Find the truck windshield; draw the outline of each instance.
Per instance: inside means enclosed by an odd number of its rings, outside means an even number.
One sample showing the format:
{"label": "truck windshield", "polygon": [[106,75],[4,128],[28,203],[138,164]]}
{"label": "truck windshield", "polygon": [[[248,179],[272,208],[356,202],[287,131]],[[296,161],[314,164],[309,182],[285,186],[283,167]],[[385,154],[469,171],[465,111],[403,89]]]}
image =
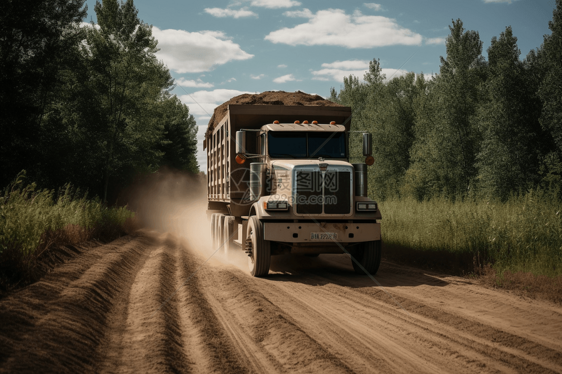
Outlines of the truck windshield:
{"label": "truck windshield", "polygon": [[268,134],[268,148],[270,156],[276,158],[346,158],[346,149],[345,132],[339,132],[328,133],[320,132],[296,132],[270,131]]}

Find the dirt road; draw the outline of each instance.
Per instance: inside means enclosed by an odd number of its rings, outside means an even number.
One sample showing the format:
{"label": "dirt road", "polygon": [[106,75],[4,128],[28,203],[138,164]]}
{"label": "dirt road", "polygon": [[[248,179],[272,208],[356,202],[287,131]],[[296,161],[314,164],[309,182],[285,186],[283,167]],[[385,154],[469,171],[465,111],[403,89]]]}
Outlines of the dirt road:
{"label": "dirt road", "polygon": [[562,308],[542,302],[524,300],[506,293],[484,288],[462,278],[430,275],[426,272],[384,262],[377,277],[382,287],[366,277],[354,275],[346,255],[334,255],[311,258],[276,259],[269,277],[265,279],[252,278],[239,268],[214,258],[205,263],[206,255],[190,247],[190,243],[171,234],[160,235],[145,233],[136,237],[124,237],[112,243],[82,252],[37,283],[0,301],[0,372],[198,372],[359,372],[562,372]]}

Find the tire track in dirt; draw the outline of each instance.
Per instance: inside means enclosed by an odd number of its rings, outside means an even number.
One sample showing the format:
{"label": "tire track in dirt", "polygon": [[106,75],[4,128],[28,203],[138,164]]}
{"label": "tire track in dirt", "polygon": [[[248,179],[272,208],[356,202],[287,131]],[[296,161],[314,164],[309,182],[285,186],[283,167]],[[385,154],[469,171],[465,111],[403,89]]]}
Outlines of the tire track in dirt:
{"label": "tire track in dirt", "polygon": [[214,310],[205,296],[208,290],[203,289],[200,283],[200,275],[209,269],[200,270],[201,262],[197,260],[193,254],[188,252],[183,246],[179,254],[179,260],[176,284],[176,290],[179,301],[181,312],[180,318],[184,333],[184,345],[189,357],[193,372],[241,373],[249,371],[247,363],[239,354],[235,343],[233,344],[229,338],[228,333],[221,328],[221,323]]}
{"label": "tire track in dirt", "polygon": [[33,330],[37,322],[45,315],[50,312],[50,307],[60,294],[70,283],[79,279],[81,275],[101,258],[103,254],[127,244],[133,237],[123,237],[103,247],[103,250],[90,250],[90,246],[84,246],[73,249],[77,255],[37,282],[4,299],[0,303],[0,319],[3,327],[0,336],[0,367],[11,356]]}
{"label": "tire track in dirt", "polygon": [[96,371],[103,372],[128,372],[133,373],[144,372],[186,372],[188,367],[182,344],[181,331],[178,323],[179,317],[177,301],[174,295],[174,275],[176,271],[178,248],[177,241],[169,235],[156,248],[152,248],[148,257],[142,267],[136,274],[120,311],[116,311],[117,318],[110,325],[103,362],[99,365]]}
{"label": "tire track in dirt", "polygon": [[[442,334],[448,332],[447,337],[453,341],[461,342],[458,338],[462,338],[467,346],[478,347],[480,352],[497,360],[502,361],[519,370],[542,372],[550,370],[555,372],[562,371],[562,354],[558,351],[534,341],[467,318],[461,315],[431,307],[412,298],[399,295],[394,291],[392,300],[380,290],[371,287],[359,289],[346,289],[342,296],[347,300],[353,299],[353,292],[374,297],[392,307],[398,302],[407,310],[413,313],[416,319],[410,322],[405,317],[404,321],[432,330],[439,329]],[[350,284],[350,280],[339,276],[339,284]],[[341,293],[341,291],[332,286],[333,293]]]}
{"label": "tire track in dirt", "polygon": [[429,276],[418,270],[391,264],[382,268],[377,278],[383,287],[372,284],[371,280],[354,274],[345,256],[301,260],[311,266],[286,273],[273,272],[265,279],[252,278],[244,271],[212,259],[208,262],[186,242],[170,234],[157,235],[144,232],[140,237],[123,239],[84,252],[57,268],[40,282],[0,301],[0,372],[93,372],[135,373],[140,372],[286,373],[291,372],[361,373],[380,372],[562,372],[562,335],[556,328],[562,325],[562,309],[542,303],[527,304],[509,295],[474,285],[460,278]]}
{"label": "tire track in dirt", "polygon": [[[274,283],[262,291],[270,300],[293,318],[300,327],[348,365],[356,372],[438,372],[459,370],[477,372],[482,371],[482,366],[476,365],[470,370],[469,360],[463,359],[460,364],[450,360],[450,356],[456,356],[457,361],[464,356],[443,344],[433,341],[429,344],[424,344],[424,336],[417,336],[411,331],[404,332],[402,328],[382,323],[379,313],[396,314],[396,308],[381,311],[368,308],[359,308],[359,305],[340,298],[332,294],[325,298],[325,292],[315,289],[312,293],[302,292],[294,286],[288,290]],[[433,355],[431,349],[437,353]]]}
{"label": "tire track in dirt", "polygon": [[230,330],[235,339],[245,345],[248,351],[253,352],[253,357],[263,357],[262,366],[266,372],[322,372],[333,373],[352,372],[343,362],[326,350],[320,344],[293,322],[291,318],[259,292],[249,280],[248,276],[234,268],[228,270],[214,269],[207,274],[203,282],[208,288],[212,287],[212,281],[221,285],[219,289],[207,294],[215,310],[219,310],[225,327]]}
{"label": "tire track in dirt", "polygon": [[[307,316],[316,311],[318,317],[329,316],[338,305],[352,304],[357,311],[357,305],[363,305],[365,310],[377,310],[375,314],[365,316],[365,321],[375,321],[379,319],[386,319],[387,328],[391,324],[397,331],[402,330],[408,334],[398,340],[402,345],[418,331],[417,341],[428,341],[427,348],[455,346],[459,356],[472,356],[467,362],[480,361],[480,365],[496,366],[501,363],[499,370],[513,369],[534,372],[562,371],[560,364],[560,352],[528,339],[449,313],[434,309],[400,296],[388,288],[393,295],[392,299],[377,287],[373,287],[372,282],[362,277],[357,278],[349,275],[341,275],[341,272],[314,272],[304,275],[294,275],[290,277],[293,282],[277,282],[285,293],[282,297],[278,292],[270,292],[276,303],[284,303],[295,310],[308,310],[302,313]],[[334,320],[339,320],[341,325],[345,325],[348,320],[339,315]],[[411,314],[407,316],[397,305],[396,300]],[[327,303],[328,308],[317,308],[318,305],[325,306],[327,300],[335,301]],[[388,331],[385,335],[391,337],[397,335]],[[303,292],[307,287],[315,292]],[[415,353],[416,346],[408,348]],[[313,324],[315,319],[311,318],[309,322]],[[399,319],[393,322],[387,319]],[[316,288],[312,285],[323,285]],[[361,331],[354,333],[360,336]],[[477,371],[483,370],[476,366]],[[300,307],[294,306],[300,302]]]}
{"label": "tire track in dirt", "polygon": [[[35,313],[29,313],[26,317],[28,322],[25,330],[14,343],[14,348],[0,370],[4,372],[32,372],[39,368],[45,372],[92,371],[96,361],[95,351],[103,340],[107,318],[112,311],[113,299],[119,294],[122,284],[126,284],[134,269],[137,262],[142,258],[144,249],[152,245],[153,240],[149,238],[135,238],[127,242],[118,241],[110,245],[95,248],[90,256],[81,256],[63,268],[59,279],[57,269],[51,278],[52,282],[46,279],[47,287],[42,286],[41,289],[51,288],[51,292],[42,295],[46,305]],[[14,302],[19,302],[31,311],[33,303],[28,302],[30,297],[25,288],[21,294],[12,295]],[[2,322],[15,328],[19,321],[9,319]],[[9,308],[13,303],[2,302],[2,308]],[[68,276],[67,271],[72,268],[76,269],[72,276]]]}

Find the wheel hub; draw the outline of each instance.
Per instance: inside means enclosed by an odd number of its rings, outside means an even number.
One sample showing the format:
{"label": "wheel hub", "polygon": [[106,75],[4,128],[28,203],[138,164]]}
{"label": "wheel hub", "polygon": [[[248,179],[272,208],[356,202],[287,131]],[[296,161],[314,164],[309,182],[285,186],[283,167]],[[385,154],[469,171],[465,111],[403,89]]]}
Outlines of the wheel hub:
{"label": "wheel hub", "polygon": [[244,249],[244,251],[249,257],[253,258],[253,242],[252,244],[251,236],[248,236],[246,239]]}

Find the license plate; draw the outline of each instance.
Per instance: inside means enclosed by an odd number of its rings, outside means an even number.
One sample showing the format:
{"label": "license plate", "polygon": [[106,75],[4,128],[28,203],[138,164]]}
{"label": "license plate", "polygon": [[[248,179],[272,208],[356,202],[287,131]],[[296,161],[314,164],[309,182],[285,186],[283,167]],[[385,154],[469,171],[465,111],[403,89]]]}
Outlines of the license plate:
{"label": "license plate", "polygon": [[329,232],[312,232],[311,235],[311,240],[336,240],[337,238],[337,233]]}

